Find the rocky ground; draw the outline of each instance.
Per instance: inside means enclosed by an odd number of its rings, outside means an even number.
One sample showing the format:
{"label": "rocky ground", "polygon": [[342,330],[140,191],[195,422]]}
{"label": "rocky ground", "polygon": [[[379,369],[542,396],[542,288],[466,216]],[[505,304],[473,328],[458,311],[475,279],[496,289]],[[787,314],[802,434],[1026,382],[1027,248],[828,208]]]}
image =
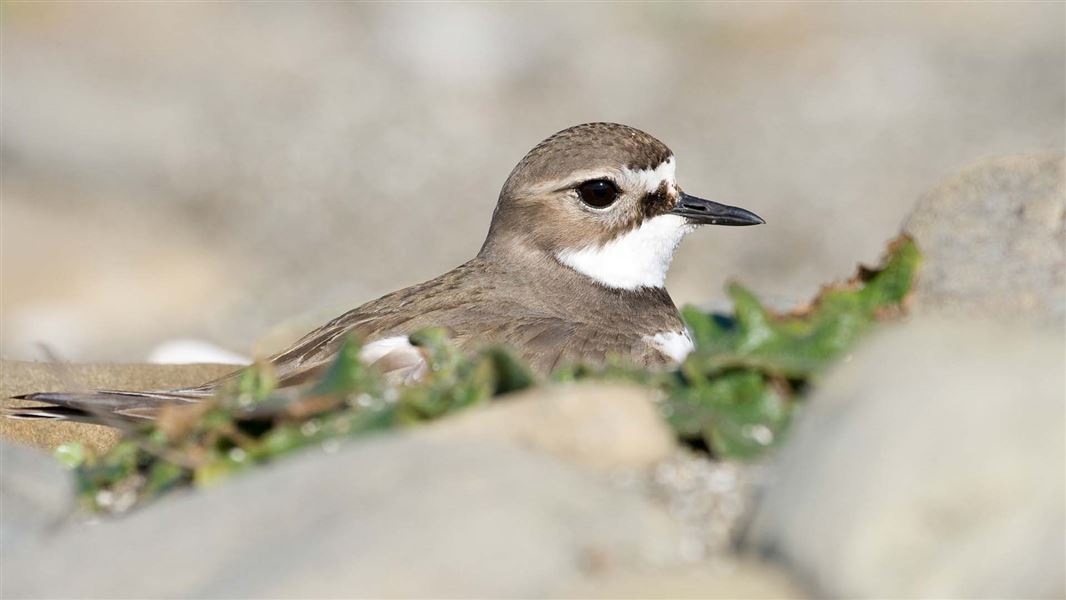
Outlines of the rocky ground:
{"label": "rocky ground", "polygon": [[[57,463],[35,451],[4,443],[1,474],[3,593],[11,597],[327,597],[347,596],[524,597],[1004,597],[1053,598],[1065,595],[1066,527],[1066,417],[1064,307],[1066,288],[1066,164],[1060,156],[1020,156],[979,162],[920,199],[905,224],[927,257],[908,321],[885,326],[815,386],[784,443],[769,461],[756,465],[714,460],[676,445],[643,389],[623,386],[579,385],[547,387],[425,426],[342,445],[328,444],[210,489],[171,496],[118,519],[87,522],[74,513],[71,481]],[[5,363],[5,392],[40,385],[41,374],[24,365]]]}

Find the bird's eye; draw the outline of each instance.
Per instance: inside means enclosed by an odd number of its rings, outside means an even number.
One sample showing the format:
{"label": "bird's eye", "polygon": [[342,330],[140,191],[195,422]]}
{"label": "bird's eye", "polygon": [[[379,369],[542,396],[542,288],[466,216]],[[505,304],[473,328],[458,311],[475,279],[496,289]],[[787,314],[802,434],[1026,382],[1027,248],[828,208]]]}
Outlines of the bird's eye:
{"label": "bird's eye", "polygon": [[592,207],[599,208],[605,208],[611,205],[617,198],[619,192],[616,186],[610,180],[592,180],[581,184],[578,189],[582,202]]}

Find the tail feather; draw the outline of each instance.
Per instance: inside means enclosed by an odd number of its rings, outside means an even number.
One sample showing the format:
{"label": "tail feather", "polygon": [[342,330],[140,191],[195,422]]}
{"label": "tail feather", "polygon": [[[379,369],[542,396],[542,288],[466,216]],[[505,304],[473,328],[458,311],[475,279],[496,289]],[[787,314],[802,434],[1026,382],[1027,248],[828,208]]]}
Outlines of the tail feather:
{"label": "tail feather", "polygon": [[8,418],[23,419],[42,419],[63,420],[110,425],[115,422],[141,422],[154,419],[160,409],[167,405],[195,403],[211,395],[207,390],[182,390],[170,392],[138,392],[111,390],[100,390],[88,392],[47,392],[31,393],[12,397],[13,399],[37,402],[45,406],[31,406],[5,407],[3,412]]}
{"label": "tail feather", "polygon": [[114,414],[94,413],[83,410],[64,407],[46,406],[29,406],[25,407],[4,407],[0,410],[0,414],[5,418],[16,420],[45,420],[74,422],[109,426],[121,429],[126,425],[130,423],[142,421],[142,419],[134,419]]}
{"label": "tail feather", "polygon": [[37,420],[61,420],[79,422],[97,423],[99,420],[88,416],[82,410],[63,407],[49,406],[43,406],[39,407],[4,408],[0,413],[6,417],[14,419]]}

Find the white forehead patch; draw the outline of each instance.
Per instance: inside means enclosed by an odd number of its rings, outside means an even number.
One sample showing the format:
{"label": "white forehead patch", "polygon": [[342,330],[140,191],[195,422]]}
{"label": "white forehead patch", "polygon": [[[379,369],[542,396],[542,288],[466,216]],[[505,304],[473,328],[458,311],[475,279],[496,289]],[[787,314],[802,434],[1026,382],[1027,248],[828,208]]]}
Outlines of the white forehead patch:
{"label": "white forehead patch", "polygon": [[601,246],[593,246],[577,249],[566,249],[556,255],[560,262],[606,286],[618,289],[633,290],[643,287],[655,288],[664,286],[666,274],[675,251],[683,237],[694,228],[685,218],[677,215],[665,214],[644,221],[641,226],[622,235]]}
{"label": "white forehead patch", "polygon": [[671,189],[676,183],[676,159],[671,155],[663,162],[653,169],[636,169],[622,168],[620,185],[626,192],[643,192],[647,193],[656,192],[664,181]]}

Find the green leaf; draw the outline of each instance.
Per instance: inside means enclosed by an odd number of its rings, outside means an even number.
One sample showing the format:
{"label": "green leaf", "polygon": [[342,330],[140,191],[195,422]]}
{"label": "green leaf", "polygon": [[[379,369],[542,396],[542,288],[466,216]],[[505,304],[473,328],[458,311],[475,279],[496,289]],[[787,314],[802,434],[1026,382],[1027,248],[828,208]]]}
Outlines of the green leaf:
{"label": "green leaf", "polygon": [[147,496],[154,496],[165,492],[184,483],[188,480],[188,474],[186,470],[180,466],[170,462],[164,461],[156,461],[149,469],[149,473],[147,481],[144,487],[143,494]]}
{"label": "green leaf", "polygon": [[232,460],[222,459],[218,459],[198,467],[194,470],[193,479],[194,484],[198,487],[207,487],[216,485],[246,467],[245,465]]}
{"label": "green leaf", "polygon": [[277,381],[272,368],[267,364],[261,364],[257,363],[241,371],[236,381],[235,401],[239,407],[246,408],[257,405],[269,397],[270,393],[275,389]]}
{"label": "green leaf", "polygon": [[501,395],[529,388],[536,384],[536,378],[531,369],[507,349],[503,347],[491,347],[482,353],[480,361],[487,364],[492,376],[494,384],[493,395]]}
{"label": "green leaf", "polygon": [[54,452],[54,456],[67,467],[71,469],[77,468],[86,462],[88,457],[88,452],[85,446],[78,442],[69,442],[61,445],[56,448]]}
{"label": "green leaf", "polygon": [[679,388],[669,396],[663,407],[669,422],[684,439],[702,438],[717,456],[729,458],[751,458],[759,455],[775,442],[788,422],[790,413],[788,399],[781,394],[758,373],[749,371],[733,371],[714,378],[700,385]]}
{"label": "green leaf", "polygon": [[338,352],[336,357],[324,375],[314,386],[311,391],[311,395],[344,395],[359,391],[373,390],[376,394],[383,386],[380,376],[375,370],[367,367],[359,360],[359,353],[361,346],[357,338],[353,335],[346,338]]}
{"label": "green leaf", "polygon": [[687,306],[682,313],[692,331],[697,348],[688,360],[708,375],[732,369],[750,369],[786,379],[805,379],[821,371],[851,349],[857,340],[871,328],[885,312],[900,312],[916,273],[921,256],[910,238],[902,237],[890,245],[890,252],[882,267],[876,270],[862,269],[856,278],[846,284],[825,288],[808,311],[778,316],[764,307],[753,293],[738,284],[730,284],[728,292],[735,306],[735,319],[729,321]]}

